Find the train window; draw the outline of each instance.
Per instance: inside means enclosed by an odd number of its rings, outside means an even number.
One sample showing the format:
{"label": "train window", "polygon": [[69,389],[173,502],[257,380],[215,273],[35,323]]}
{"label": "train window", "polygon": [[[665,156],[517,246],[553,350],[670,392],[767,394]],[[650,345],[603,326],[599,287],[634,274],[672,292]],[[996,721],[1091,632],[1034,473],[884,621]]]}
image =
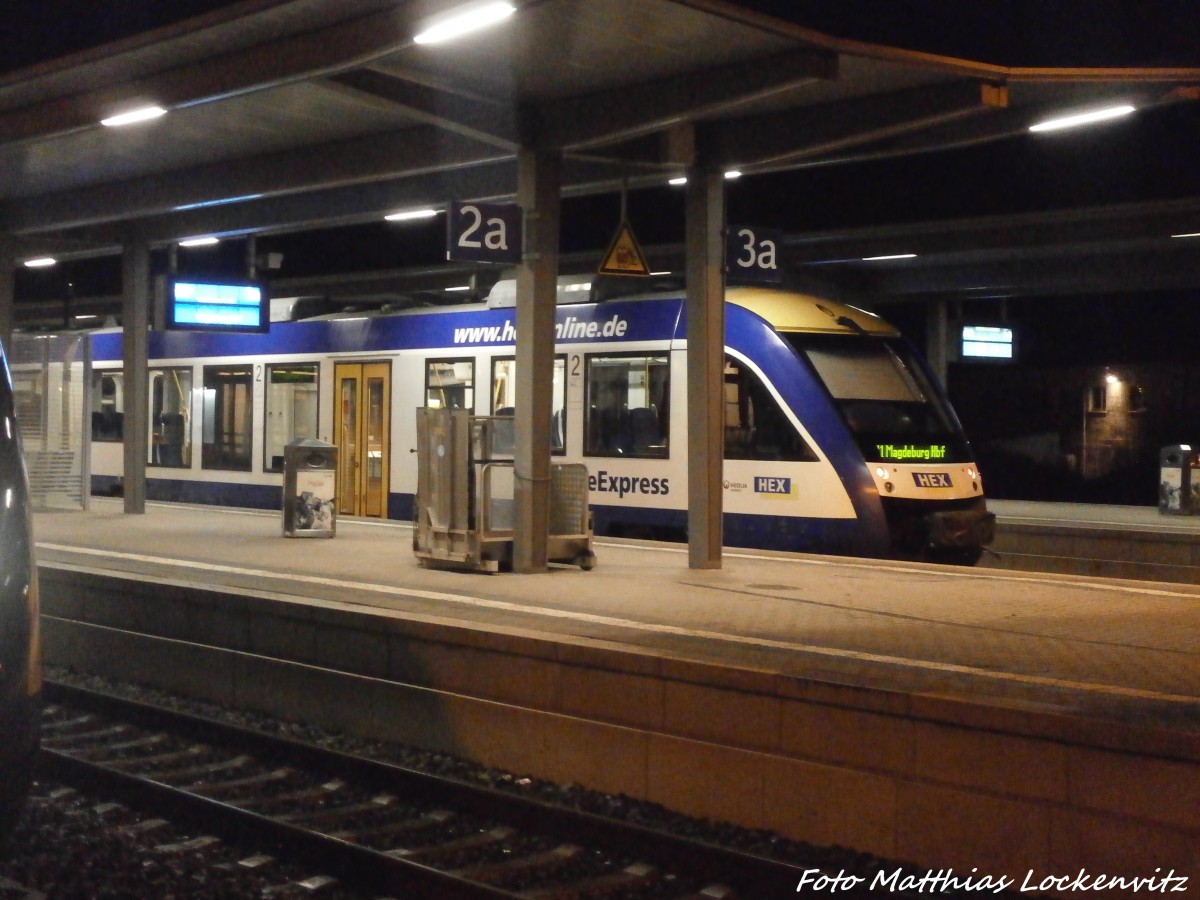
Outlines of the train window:
{"label": "train window", "polygon": [[804,354],[831,395],[866,460],[876,461],[923,458],[949,462],[970,459],[970,454],[952,415],[908,346],[904,342],[850,337],[788,334],[788,339]]}
{"label": "train window", "polygon": [[[502,415],[511,414],[515,408],[516,388],[516,363],[514,358],[494,358],[492,368],[492,379],[491,402],[492,415]],[[551,440],[552,453],[561,454],[565,452],[565,404],[566,356],[555,356],[553,368]]]}
{"label": "train window", "polygon": [[432,408],[459,408],[474,411],[473,381],[474,377],[474,361],[469,359],[428,360],[426,376],[426,406]]}
{"label": "train window", "polygon": [[814,461],[817,457],[756,373],[738,361],[726,355],[724,371],[724,426],[725,444],[724,455],[726,459],[761,460]]}
{"label": "train window", "polygon": [[282,471],[284,448],[294,440],[317,437],[318,421],[318,364],[285,364],[266,366],[264,471]]}
{"label": "train window", "polygon": [[586,360],[586,391],[585,454],[595,456],[667,457],[669,445],[669,364],[667,355],[629,355],[591,355]]}
{"label": "train window", "polygon": [[123,442],[123,373],[118,370],[94,370],[92,374],[91,397],[91,440],[99,442]]}
{"label": "train window", "polygon": [[186,468],[191,466],[191,413],[192,373],[190,368],[149,369],[150,425],[151,430],[148,465]]}
{"label": "train window", "polygon": [[202,435],[202,468],[247,471],[251,470],[251,451],[253,408],[253,378],[252,367],[247,365],[204,366],[203,377]]}

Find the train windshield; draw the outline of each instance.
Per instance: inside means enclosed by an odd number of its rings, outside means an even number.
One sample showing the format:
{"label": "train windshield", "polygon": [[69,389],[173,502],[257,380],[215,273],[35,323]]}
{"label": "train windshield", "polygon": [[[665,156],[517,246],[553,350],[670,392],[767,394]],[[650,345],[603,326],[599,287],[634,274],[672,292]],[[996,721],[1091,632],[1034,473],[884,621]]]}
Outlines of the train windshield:
{"label": "train windshield", "polygon": [[956,462],[969,460],[969,451],[954,419],[905,344],[895,339],[787,334],[792,344],[806,357],[834,399],[838,409],[868,461],[915,462]]}

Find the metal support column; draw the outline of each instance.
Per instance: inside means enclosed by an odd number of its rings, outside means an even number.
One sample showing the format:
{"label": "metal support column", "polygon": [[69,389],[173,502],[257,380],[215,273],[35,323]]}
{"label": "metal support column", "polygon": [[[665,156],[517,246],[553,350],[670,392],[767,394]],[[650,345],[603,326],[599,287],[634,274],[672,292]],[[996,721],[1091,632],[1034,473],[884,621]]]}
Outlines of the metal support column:
{"label": "metal support column", "polygon": [[926,305],[926,354],[927,360],[935,375],[943,387],[947,385],[948,363],[951,345],[950,340],[947,301],[941,298]]}
{"label": "metal support column", "polygon": [[688,170],[686,209],[686,256],[687,289],[686,312],[688,420],[688,522],[689,568],[721,568],[722,541],[724,296],[723,250],[724,204],[724,175],[695,165]]}
{"label": "metal support column", "polygon": [[515,480],[514,491],[515,511],[513,557],[513,572],[533,573],[546,571],[550,484],[552,396],[560,214],[561,152],[522,148],[518,155],[518,201],[525,213],[525,254],[517,272],[516,329]]}
{"label": "metal support column", "polygon": [[122,261],[123,295],[122,318],[123,342],[124,422],[123,430],[124,470],[123,484],[125,513],[141,514],[145,512],[146,486],[146,467],[149,445],[148,346],[150,270],[150,250],[145,240],[135,239],[125,242]]}
{"label": "metal support column", "polygon": [[11,340],[15,318],[15,248],[13,238],[7,235],[0,234],[0,341],[7,350],[11,350]]}

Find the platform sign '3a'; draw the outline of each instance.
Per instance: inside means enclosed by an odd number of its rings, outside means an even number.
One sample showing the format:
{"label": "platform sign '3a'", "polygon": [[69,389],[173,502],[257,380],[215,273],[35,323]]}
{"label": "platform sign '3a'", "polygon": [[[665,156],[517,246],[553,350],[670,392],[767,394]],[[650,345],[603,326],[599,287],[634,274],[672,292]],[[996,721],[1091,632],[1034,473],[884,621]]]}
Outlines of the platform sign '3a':
{"label": "platform sign '3a'", "polygon": [[778,252],[782,237],[782,231],[751,226],[731,226],[726,230],[726,280],[730,283],[779,283],[783,279],[778,263]]}

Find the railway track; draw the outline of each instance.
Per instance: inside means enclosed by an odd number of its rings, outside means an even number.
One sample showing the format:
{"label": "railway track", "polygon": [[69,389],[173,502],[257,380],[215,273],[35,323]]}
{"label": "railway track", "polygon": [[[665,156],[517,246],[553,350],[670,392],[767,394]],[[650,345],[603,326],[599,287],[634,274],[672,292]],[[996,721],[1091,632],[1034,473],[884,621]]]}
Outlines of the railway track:
{"label": "railway track", "polygon": [[304,863],[346,888],[370,895],[428,898],[526,898],[530,900],[745,900],[793,894],[806,866],[785,863],[526,798],[146,704],[56,683],[47,683],[41,775],[54,781],[98,790],[120,802],[243,844]]}

